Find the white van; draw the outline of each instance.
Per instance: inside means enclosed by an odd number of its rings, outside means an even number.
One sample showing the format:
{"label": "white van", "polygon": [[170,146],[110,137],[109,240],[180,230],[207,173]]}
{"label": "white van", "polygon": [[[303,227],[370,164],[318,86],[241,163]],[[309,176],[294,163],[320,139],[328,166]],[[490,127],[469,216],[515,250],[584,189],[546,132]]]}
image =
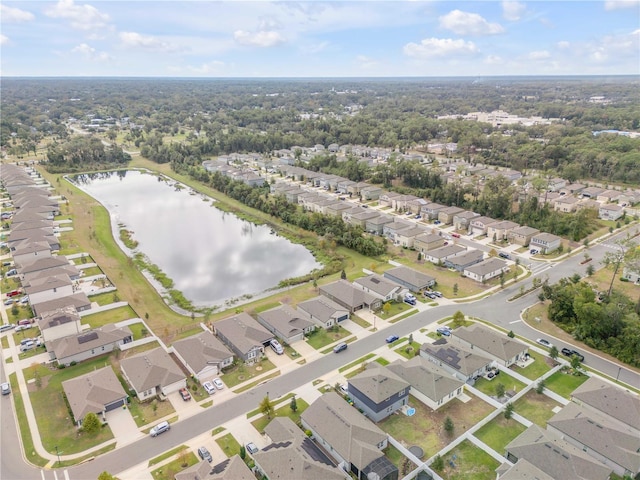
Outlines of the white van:
{"label": "white van", "polygon": [[270,345],[276,354],[281,355],[285,352],[282,346],[275,338],[270,341]]}
{"label": "white van", "polygon": [[21,344],[20,349],[21,352],[25,352],[33,349],[34,347],[35,349],[35,343],[33,340],[29,340],[29,341],[23,344]]}
{"label": "white van", "polygon": [[169,430],[170,430],[170,426],[169,422],[165,421],[164,421],[154,426],[150,431],[150,435],[151,437],[155,437],[160,434]]}

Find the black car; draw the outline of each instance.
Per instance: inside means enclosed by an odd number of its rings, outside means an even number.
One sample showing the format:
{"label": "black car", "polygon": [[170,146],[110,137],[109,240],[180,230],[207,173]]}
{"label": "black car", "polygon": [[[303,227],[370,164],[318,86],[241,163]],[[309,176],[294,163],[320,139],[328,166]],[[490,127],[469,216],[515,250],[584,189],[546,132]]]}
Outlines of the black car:
{"label": "black car", "polygon": [[566,348],[562,348],[561,353],[567,357],[571,357],[575,356],[579,358],[581,362],[584,362],[584,356],[578,352],[574,350],[564,347]]}

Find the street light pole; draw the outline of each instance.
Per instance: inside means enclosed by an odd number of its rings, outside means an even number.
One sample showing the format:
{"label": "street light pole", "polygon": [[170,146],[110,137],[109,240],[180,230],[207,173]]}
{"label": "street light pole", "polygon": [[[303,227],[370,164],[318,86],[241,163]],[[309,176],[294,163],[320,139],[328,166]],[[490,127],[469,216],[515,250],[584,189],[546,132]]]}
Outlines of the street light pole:
{"label": "street light pole", "polygon": [[60,464],[60,456],[58,448],[58,446],[55,446],[55,448],[58,460],[57,466],[61,465]]}

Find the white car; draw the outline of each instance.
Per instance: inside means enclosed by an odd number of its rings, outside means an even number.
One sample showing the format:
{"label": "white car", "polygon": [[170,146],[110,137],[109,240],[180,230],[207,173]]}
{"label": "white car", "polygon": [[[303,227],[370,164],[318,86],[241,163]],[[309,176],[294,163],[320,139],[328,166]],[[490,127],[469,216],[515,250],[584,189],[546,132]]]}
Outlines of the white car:
{"label": "white car", "polygon": [[0,388],[2,395],[7,395],[11,393],[10,384],[8,383],[2,383],[0,386]]}
{"label": "white car", "polygon": [[224,385],[220,378],[214,378],[212,381],[213,385],[219,390],[222,390],[224,387]]}
{"label": "white car", "polygon": [[554,345],[552,343],[547,340],[542,338],[539,338],[535,341],[539,344],[548,348],[550,348]]}
{"label": "white car", "polygon": [[209,395],[211,395],[215,393],[216,389],[214,386],[215,385],[211,382],[209,381],[203,383],[203,387]]}

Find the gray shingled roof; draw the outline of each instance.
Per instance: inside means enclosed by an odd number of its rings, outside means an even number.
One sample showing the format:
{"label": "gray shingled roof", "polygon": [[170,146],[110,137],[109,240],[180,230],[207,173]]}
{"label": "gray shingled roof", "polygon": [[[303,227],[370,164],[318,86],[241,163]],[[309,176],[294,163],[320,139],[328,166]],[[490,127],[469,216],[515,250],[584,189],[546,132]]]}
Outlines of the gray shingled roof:
{"label": "gray shingled roof", "polygon": [[506,335],[479,324],[475,324],[465,327],[459,327],[452,331],[452,335],[468,342],[478,348],[502,360],[508,360],[513,358],[518,354],[528,350],[527,345]]}
{"label": "gray shingled roof", "polygon": [[492,361],[490,358],[484,356],[470,351],[459,345],[455,345],[448,343],[444,338],[433,344],[426,343],[421,346],[421,350],[433,357],[439,359],[444,363],[467,377],[476,371],[489,365]]}
{"label": "gray shingled roof", "polygon": [[375,364],[369,364],[365,371],[353,377],[348,380],[349,386],[353,385],[356,389],[364,394],[371,400],[377,404],[385,400],[410,386],[408,382],[391,370],[383,366]]}
{"label": "gray shingled roof", "polygon": [[53,256],[39,259],[29,263],[25,263],[17,265],[16,268],[19,274],[25,274],[57,267],[70,265],[70,264],[67,258],[63,256]]}
{"label": "gray shingled roof", "polygon": [[431,284],[435,279],[435,278],[413,269],[405,266],[400,266],[387,270],[382,274],[386,277],[389,275],[419,288],[423,288]]}
{"label": "gray shingled roof", "polygon": [[505,468],[503,473],[498,476],[499,480],[557,480],[541,470],[525,459],[520,459],[515,465]]}
{"label": "gray shingled roof", "polygon": [[246,353],[255,347],[263,345],[275,336],[257,322],[257,321],[244,311],[231,317],[217,321],[214,325],[215,330],[221,334],[241,352]]}
{"label": "gray shingled roof", "polygon": [[24,288],[25,293],[31,294],[48,291],[57,288],[69,286],[73,284],[69,276],[65,274],[53,276],[47,276],[43,278],[33,279],[30,283],[30,285]]}
{"label": "gray shingled roof", "polygon": [[69,306],[43,313],[38,321],[38,325],[41,330],[72,322],[80,322],[80,317],[73,306]]}
{"label": "gray shingled roof", "polygon": [[284,335],[288,338],[303,333],[305,329],[317,325],[304,312],[298,311],[287,304],[283,304],[273,309],[261,312],[258,315],[263,321],[270,325],[276,330]]}
{"label": "gray shingled roof", "polygon": [[308,314],[322,322],[325,323],[333,318],[336,312],[348,312],[344,307],[330,299],[322,295],[303,302],[302,302],[297,305],[297,309]]}
{"label": "gray shingled roof", "polygon": [[192,369],[192,371],[199,372],[211,364],[219,364],[233,356],[232,352],[216,337],[209,331],[204,331],[196,335],[179,340],[173,343],[172,346]]}
{"label": "gray shingled roof", "polygon": [[239,455],[235,455],[213,466],[206,460],[204,460],[184,470],[175,474],[175,480],[255,480],[256,477]]}
{"label": "gray shingled roof", "polygon": [[463,266],[476,261],[484,257],[484,253],[480,250],[473,249],[459,255],[446,260],[454,265],[458,265]]}
{"label": "gray shingled roof", "polygon": [[76,335],[72,335],[59,338],[47,342],[47,350],[54,352],[57,360],[62,361],[71,356],[107,345],[110,345],[132,336],[131,330],[126,326],[118,328],[111,324],[107,324],[100,328],[81,332]]}
{"label": "gray shingled roof", "polygon": [[397,360],[386,367],[409,383],[411,387],[424,395],[428,398],[436,403],[454,392],[459,388],[464,386],[465,383],[453,377],[448,373],[433,363],[420,356],[416,356],[407,361]]}
{"label": "gray shingled roof", "polygon": [[507,266],[506,262],[498,258],[492,257],[483,261],[465,268],[465,270],[480,276],[486,275],[502,269]]}
{"label": "gray shingled roof", "polygon": [[360,413],[334,392],[330,392],[321,396],[302,413],[301,418],[341,456],[361,470],[375,460],[384,455],[376,446],[387,438],[387,434]]}
{"label": "gray shingled roof", "polygon": [[378,294],[386,297],[394,291],[402,287],[401,285],[377,274],[374,274],[356,279],[353,283],[360,285]]}
{"label": "gray shingled roof", "polygon": [[32,298],[30,300],[32,307],[35,311],[36,315],[41,315],[45,312],[69,306],[73,306],[78,311],[84,310],[90,308],[91,302],[84,292],[77,292],[72,295],[61,297],[38,303],[35,303]]}
{"label": "gray shingled roof", "polygon": [[106,405],[127,397],[127,395],[111,367],[107,366],[98,370],[90,372],[84,375],[62,382],[62,386],[76,421],[82,420],[89,412],[98,413],[103,411]]}
{"label": "gray shingled roof", "polygon": [[622,422],[640,431],[640,397],[630,393],[597,377],[593,376],[571,393],[573,398]]}
{"label": "gray shingled roof", "polygon": [[608,480],[612,469],[592,459],[585,453],[556,436],[534,424],[507,445],[505,450],[519,459],[525,459],[555,479],[590,480]]}
{"label": "gray shingled roof", "polygon": [[462,246],[454,244],[450,244],[442,247],[431,250],[425,253],[427,256],[432,257],[438,259],[445,259],[445,258],[459,253],[466,250],[466,248]]}
{"label": "gray shingled roof", "polygon": [[341,280],[337,281],[320,287],[320,291],[325,292],[329,295],[337,299],[345,305],[347,305],[351,308],[366,304],[368,305],[376,301],[376,297],[369,293],[361,289],[354,286],[346,280]]}
{"label": "gray shingled roof", "polygon": [[135,356],[120,360],[120,364],[127,377],[136,391],[139,392],[166,386],[177,382],[186,377],[180,368],[163,348],[159,347],[152,350],[144,352]]}

